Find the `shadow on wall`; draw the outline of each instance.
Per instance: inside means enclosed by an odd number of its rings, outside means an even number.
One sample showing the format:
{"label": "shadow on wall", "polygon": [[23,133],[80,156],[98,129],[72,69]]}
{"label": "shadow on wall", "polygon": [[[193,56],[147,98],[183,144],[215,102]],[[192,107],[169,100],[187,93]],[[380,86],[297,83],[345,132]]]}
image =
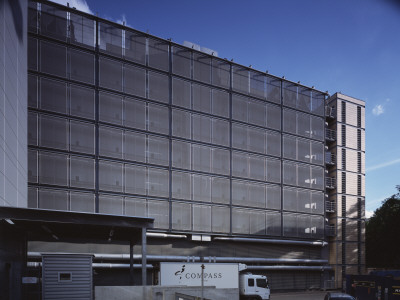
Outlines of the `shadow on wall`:
{"label": "shadow on wall", "polygon": [[10,7],[13,19],[14,27],[18,37],[20,43],[24,42],[23,41],[23,28],[24,24],[23,15],[21,7],[20,0],[0,0],[0,1],[4,1],[8,3]]}

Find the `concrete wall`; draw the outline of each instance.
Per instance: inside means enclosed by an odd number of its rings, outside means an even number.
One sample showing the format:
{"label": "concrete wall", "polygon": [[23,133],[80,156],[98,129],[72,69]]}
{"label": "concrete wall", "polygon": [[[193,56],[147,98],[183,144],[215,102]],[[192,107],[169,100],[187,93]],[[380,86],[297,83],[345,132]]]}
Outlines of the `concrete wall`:
{"label": "concrete wall", "polygon": [[[95,286],[95,300],[121,300],[130,299],[153,300],[175,300],[175,293],[178,293],[190,296],[201,297],[201,291],[200,287],[196,287],[170,286],[166,287],[158,286]],[[204,298],[212,300],[239,300],[239,289],[217,289],[213,287],[204,287]]]}
{"label": "concrete wall", "polygon": [[0,0],[0,206],[8,206],[27,207],[27,0]]}

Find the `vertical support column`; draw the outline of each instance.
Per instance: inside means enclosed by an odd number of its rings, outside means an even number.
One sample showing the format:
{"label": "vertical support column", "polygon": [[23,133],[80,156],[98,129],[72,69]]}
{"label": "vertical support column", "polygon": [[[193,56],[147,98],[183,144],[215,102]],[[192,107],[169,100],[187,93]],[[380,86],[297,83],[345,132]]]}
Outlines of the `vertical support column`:
{"label": "vertical support column", "polygon": [[283,199],[284,189],[284,179],[283,181],[284,175],[284,160],[283,151],[284,147],[283,142],[284,134],[284,108],[283,104],[284,98],[283,96],[284,92],[283,90],[284,86],[283,80],[280,80],[280,107],[281,125],[280,134],[281,140],[280,149],[280,156],[281,168],[280,170],[281,174],[280,178],[281,202],[281,207],[280,211],[281,219],[281,229],[280,236],[283,237],[284,235],[284,224],[283,220],[284,216],[283,210],[284,212],[284,203]]}
{"label": "vertical support column", "polygon": [[134,285],[134,277],[133,260],[133,251],[134,243],[132,239],[130,241],[130,285]]}
{"label": "vertical support column", "polygon": [[169,118],[168,123],[169,129],[168,133],[169,137],[169,166],[168,164],[169,171],[169,175],[168,173],[169,179],[169,200],[168,198],[169,204],[169,217],[168,215],[169,221],[169,231],[173,230],[172,229],[172,200],[171,202],[172,196],[172,106],[171,108],[172,102],[172,48],[172,44],[170,39],[169,48],[168,46],[169,52],[169,72],[168,77],[169,83],[169,101],[168,112]]}
{"label": "vertical support column", "polygon": [[99,213],[99,75],[99,26],[98,17],[95,20],[95,31],[96,29],[95,38],[95,213]]}
{"label": "vertical support column", "polygon": [[233,136],[232,129],[232,123],[233,123],[232,113],[233,107],[232,109],[232,104],[233,76],[233,68],[231,64],[230,67],[230,74],[229,95],[229,160],[230,158],[229,167],[229,185],[230,191],[229,195],[230,195],[229,201],[230,219],[230,232],[229,230],[230,235],[232,235],[233,227],[233,216],[232,185],[232,156],[233,158],[232,143]]}
{"label": "vertical support column", "polygon": [[147,285],[147,271],[146,267],[147,263],[147,248],[146,229],[144,226],[142,229],[142,286]]}

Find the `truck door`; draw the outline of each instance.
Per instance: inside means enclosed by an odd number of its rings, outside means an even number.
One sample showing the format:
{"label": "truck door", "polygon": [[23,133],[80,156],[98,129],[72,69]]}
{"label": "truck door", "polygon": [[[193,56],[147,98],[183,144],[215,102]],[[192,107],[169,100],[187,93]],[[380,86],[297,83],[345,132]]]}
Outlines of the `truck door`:
{"label": "truck door", "polygon": [[257,294],[263,299],[270,299],[270,293],[268,281],[264,278],[257,278],[256,283],[257,288],[256,289]]}
{"label": "truck door", "polygon": [[255,282],[254,278],[248,278],[248,288],[246,294],[247,295],[254,295],[256,292]]}

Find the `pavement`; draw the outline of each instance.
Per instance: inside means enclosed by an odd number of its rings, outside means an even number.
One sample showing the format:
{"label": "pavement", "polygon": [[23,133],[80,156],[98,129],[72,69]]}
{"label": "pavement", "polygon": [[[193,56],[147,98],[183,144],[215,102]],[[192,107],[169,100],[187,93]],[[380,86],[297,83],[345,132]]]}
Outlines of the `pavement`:
{"label": "pavement", "polygon": [[271,300],[323,300],[327,292],[328,291],[304,291],[306,292],[300,291],[302,292],[289,292],[285,293],[285,292],[282,293],[278,292],[276,293],[272,292],[271,295]]}

